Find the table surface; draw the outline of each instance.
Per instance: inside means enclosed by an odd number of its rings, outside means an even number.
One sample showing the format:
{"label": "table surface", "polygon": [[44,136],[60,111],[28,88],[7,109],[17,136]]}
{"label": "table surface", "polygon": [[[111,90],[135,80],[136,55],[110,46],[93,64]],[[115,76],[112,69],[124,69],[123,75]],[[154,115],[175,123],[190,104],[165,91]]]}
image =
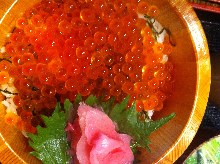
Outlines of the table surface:
{"label": "table surface", "polygon": [[186,151],[184,153],[175,163],[175,164],[179,164],[184,162],[184,161],[190,154],[196,148],[205,141],[206,141],[215,136],[220,134],[220,63],[220,15],[215,13],[207,12],[199,10],[195,10],[203,26],[208,41],[210,53],[211,63],[212,78],[211,79],[211,87],[209,99],[204,117],[199,129],[196,135]]}

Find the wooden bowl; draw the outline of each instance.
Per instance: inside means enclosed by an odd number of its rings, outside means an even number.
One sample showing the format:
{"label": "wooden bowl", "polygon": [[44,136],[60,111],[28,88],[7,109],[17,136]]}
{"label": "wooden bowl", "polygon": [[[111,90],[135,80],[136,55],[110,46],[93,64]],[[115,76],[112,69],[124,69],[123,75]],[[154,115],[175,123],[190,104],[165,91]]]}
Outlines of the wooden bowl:
{"label": "wooden bowl", "polygon": [[[176,117],[171,121],[156,132],[151,135],[151,147],[152,153],[144,152],[141,158],[143,163],[173,163],[184,151],[190,143],[195,135],[198,128],[203,117],[209,93],[210,85],[210,63],[208,47],[203,29],[198,19],[191,6],[184,0],[148,0],[149,2],[158,6],[160,10],[160,15],[157,20],[165,27],[170,30],[173,39],[176,45],[170,59],[174,64],[175,84],[174,93],[168,100],[165,105],[165,109],[155,114],[155,119],[156,119],[174,112],[176,113]],[[20,132],[4,123],[3,119],[0,119],[0,161],[3,163],[39,163],[36,159],[30,156],[28,151],[27,142]],[[14,27],[16,18],[20,16],[24,11],[40,0],[0,0],[0,47],[4,45],[6,39],[7,33],[11,31]]]}

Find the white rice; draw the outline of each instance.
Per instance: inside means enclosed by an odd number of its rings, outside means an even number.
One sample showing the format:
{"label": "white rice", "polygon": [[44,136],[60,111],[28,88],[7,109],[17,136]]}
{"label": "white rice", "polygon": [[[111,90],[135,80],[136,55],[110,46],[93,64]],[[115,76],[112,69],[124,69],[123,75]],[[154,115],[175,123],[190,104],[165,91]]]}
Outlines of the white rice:
{"label": "white rice", "polygon": [[[6,92],[1,92],[6,98],[6,99],[2,101],[2,103],[6,108],[6,113],[11,113],[11,112],[15,114],[17,114],[17,110],[16,112],[17,106],[14,104],[13,99],[15,96],[16,95],[5,93]],[[13,83],[8,82],[10,83],[6,84],[0,86],[1,90],[6,90],[12,93],[16,93],[16,88],[12,85]]]}

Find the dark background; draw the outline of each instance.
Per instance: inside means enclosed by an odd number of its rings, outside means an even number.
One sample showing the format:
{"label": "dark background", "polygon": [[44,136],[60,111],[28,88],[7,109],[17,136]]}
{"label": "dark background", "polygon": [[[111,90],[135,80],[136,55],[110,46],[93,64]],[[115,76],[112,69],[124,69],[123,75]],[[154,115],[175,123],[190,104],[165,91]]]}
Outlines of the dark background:
{"label": "dark background", "polygon": [[209,47],[211,63],[211,88],[210,92],[209,101],[207,105],[205,114],[203,120],[197,133],[192,142],[188,148],[184,153],[175,163],[176,164],[182,164],[184,161],[190,154],[196,148],[205,141],[206,141],[215,136],[220,134],[220,14],[202,11],[203,10],[195,10],[197,15],[201,22],[205,32],[207,39]]}

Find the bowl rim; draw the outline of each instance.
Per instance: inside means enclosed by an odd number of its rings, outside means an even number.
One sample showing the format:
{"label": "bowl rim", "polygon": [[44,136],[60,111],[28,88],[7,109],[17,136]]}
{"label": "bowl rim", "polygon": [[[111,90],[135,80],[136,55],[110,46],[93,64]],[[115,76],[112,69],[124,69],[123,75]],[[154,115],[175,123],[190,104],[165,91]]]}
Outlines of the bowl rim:
{"label": "bowl rim", "polygon": [[186,125],[181,134],[178,138],[175,143],[172,144],[171,148],[164,153],[163,156],[157,159],[155,163],[163,163],[163,164],[175,162],[183,153],[187,148],[192,141],[200,125],[205,112],[210,90],[211,78],[211,68],[209,50],[207,40],[202,26],[200,21],[192,7],[186,0],[168,0],[175,9],[177,13],[181,13],[183,20],[183,22],[187,25],[192,42],[193,40],[197,66],[197,73],[196,90],[195,99],[190,117]]}

